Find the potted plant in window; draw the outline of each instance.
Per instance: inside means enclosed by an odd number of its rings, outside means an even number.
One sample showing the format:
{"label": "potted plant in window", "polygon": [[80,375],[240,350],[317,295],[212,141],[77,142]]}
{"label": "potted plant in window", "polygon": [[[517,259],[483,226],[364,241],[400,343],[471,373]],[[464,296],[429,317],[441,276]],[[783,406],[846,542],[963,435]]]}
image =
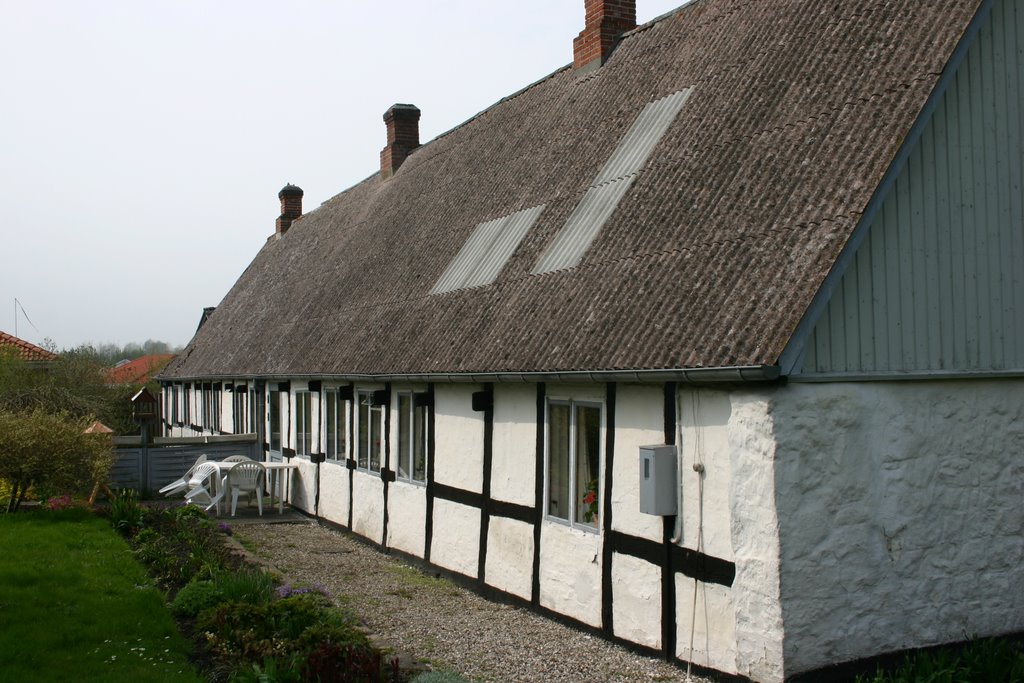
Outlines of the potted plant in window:
{"label": "potted plant in window", "polygon": [[582,503],[586,506],[584,510],[584,518],[587,523],[598,524],[598,499],[597,492],[598,482],[596,479],[590,481],[582,498]]}

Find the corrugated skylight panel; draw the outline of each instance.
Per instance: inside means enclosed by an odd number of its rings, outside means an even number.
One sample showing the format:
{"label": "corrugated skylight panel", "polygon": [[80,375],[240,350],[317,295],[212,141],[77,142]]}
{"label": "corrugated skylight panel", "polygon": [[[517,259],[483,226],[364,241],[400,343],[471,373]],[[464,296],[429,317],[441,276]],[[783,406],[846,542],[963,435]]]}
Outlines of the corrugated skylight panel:
{"label": "corrugated skylight panel", "polygon": [[546,205],[540,205],[510,215],[479,224],[452,262],[439,279],[430,293],[435,294],[490,284],[494,281],[523,238],[541,214]]}
{"label": "corrugated skylight panel", "polygon": [[684,105],[693,89],[685,89],[648,104],[642,111],[613,152],[593,183],[545,253],[541,257],[531,273],[540,274],[576,266],[629,189],[637,172],[641,169]]}

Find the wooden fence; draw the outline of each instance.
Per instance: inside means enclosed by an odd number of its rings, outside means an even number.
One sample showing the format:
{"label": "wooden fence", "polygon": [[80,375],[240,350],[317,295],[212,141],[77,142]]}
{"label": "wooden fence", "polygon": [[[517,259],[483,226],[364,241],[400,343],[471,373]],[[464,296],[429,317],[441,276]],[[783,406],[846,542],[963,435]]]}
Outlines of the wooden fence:
{"label": "wooden fence", "polygon": [[152,444],[142,444],[140,438],[126,437],[114,438],[118,457],[110,472],[108,482],[111,489],[131,488],[143,492],[154,492],[183,475],[201,454],[205,454],[209,460],[221,460],[232,455],[243,455],[258,460],[263,458],[258,450],[255,434],[209,437],[159,438]]}

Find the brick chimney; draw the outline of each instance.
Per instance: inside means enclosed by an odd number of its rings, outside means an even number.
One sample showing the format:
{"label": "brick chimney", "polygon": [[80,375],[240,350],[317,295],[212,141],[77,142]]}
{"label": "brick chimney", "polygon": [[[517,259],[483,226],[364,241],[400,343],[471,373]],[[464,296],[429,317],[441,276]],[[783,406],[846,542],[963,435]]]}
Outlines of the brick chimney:
{"label": "brick chimney", "polygon": [[412,104],[396,104],[387,110],[383,117],[387,130],[387,145],[380,153],[381,173],[382,179],[388,179],[396,172],[411,152],[419,146],[419,135],[418,124],[420,116],[420,110]]}
{"label": "brick chimney", "polygon": [[607,60],[615,46],[620,35],[636,27],[636,0],[585,0],[585,28],[573,41],[574,56],[574,68],[579,69],[584,67],[597,68]]}
{"label": "brick chimney", "polygon": [[278,195],[281,203],[281,214],[276,222],[276,235],[283,235],[290,227],[292,223],[302,215],[302,198],[304,193],[302,189],[289,183],[281,189]]}

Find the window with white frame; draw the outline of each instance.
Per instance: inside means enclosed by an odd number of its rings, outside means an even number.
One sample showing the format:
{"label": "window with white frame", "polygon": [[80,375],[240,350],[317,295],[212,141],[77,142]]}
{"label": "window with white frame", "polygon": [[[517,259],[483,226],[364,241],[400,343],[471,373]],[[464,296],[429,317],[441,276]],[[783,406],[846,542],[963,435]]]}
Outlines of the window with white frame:
{"label": "window with white frame", "polygon": [[426,483],[427,428],[427,410],[425,402],[416,400],[418,395],[410,392],[398,393],[398,450],[397,475],[398,479],[419,483]]}
{"label": "window with white frame", "polygon": [[233,429],[235,434],[243,434],[249,432],[247,420],[248,415],[247,404],[247,393],[245,385],[234,387],[233,402]]}
{"label": "window with white frame", "polygon": [[379,405],[374,405],[373,392],[361,391],[358,394],[358,427],[357,468],[373,471],[379,471],[381,464],[381,456],[383,448],[382,435],[383,407]]}
{"label": "window with white frame", "polygon": [[597,528],[600,500],[600,464],[602,407],[600,403],[555,399],[550,399],[547,404],[546,493],[546,510],[549,517],[590,528]]}
{"label": "window with white frame", "polygon": [[337,460],[345,460],[347,456],[347,427],[348,401],[340,399],[338,390],[328,390],[324,394],[325,454],[328,459]]}
{"label": "window with white frame", "polygon": [[309,390],[296,391],[295,398],[296,411],[295,415],[296,437],[295,449],[297,455],[309,456],[312,451],[312,395]]}
{"label": "window with white frame", "polygon": [[275,388],[269,391],[269,406],[268,410],[269,430],[269,446],[271,451],[281,452],[281,392]]}

